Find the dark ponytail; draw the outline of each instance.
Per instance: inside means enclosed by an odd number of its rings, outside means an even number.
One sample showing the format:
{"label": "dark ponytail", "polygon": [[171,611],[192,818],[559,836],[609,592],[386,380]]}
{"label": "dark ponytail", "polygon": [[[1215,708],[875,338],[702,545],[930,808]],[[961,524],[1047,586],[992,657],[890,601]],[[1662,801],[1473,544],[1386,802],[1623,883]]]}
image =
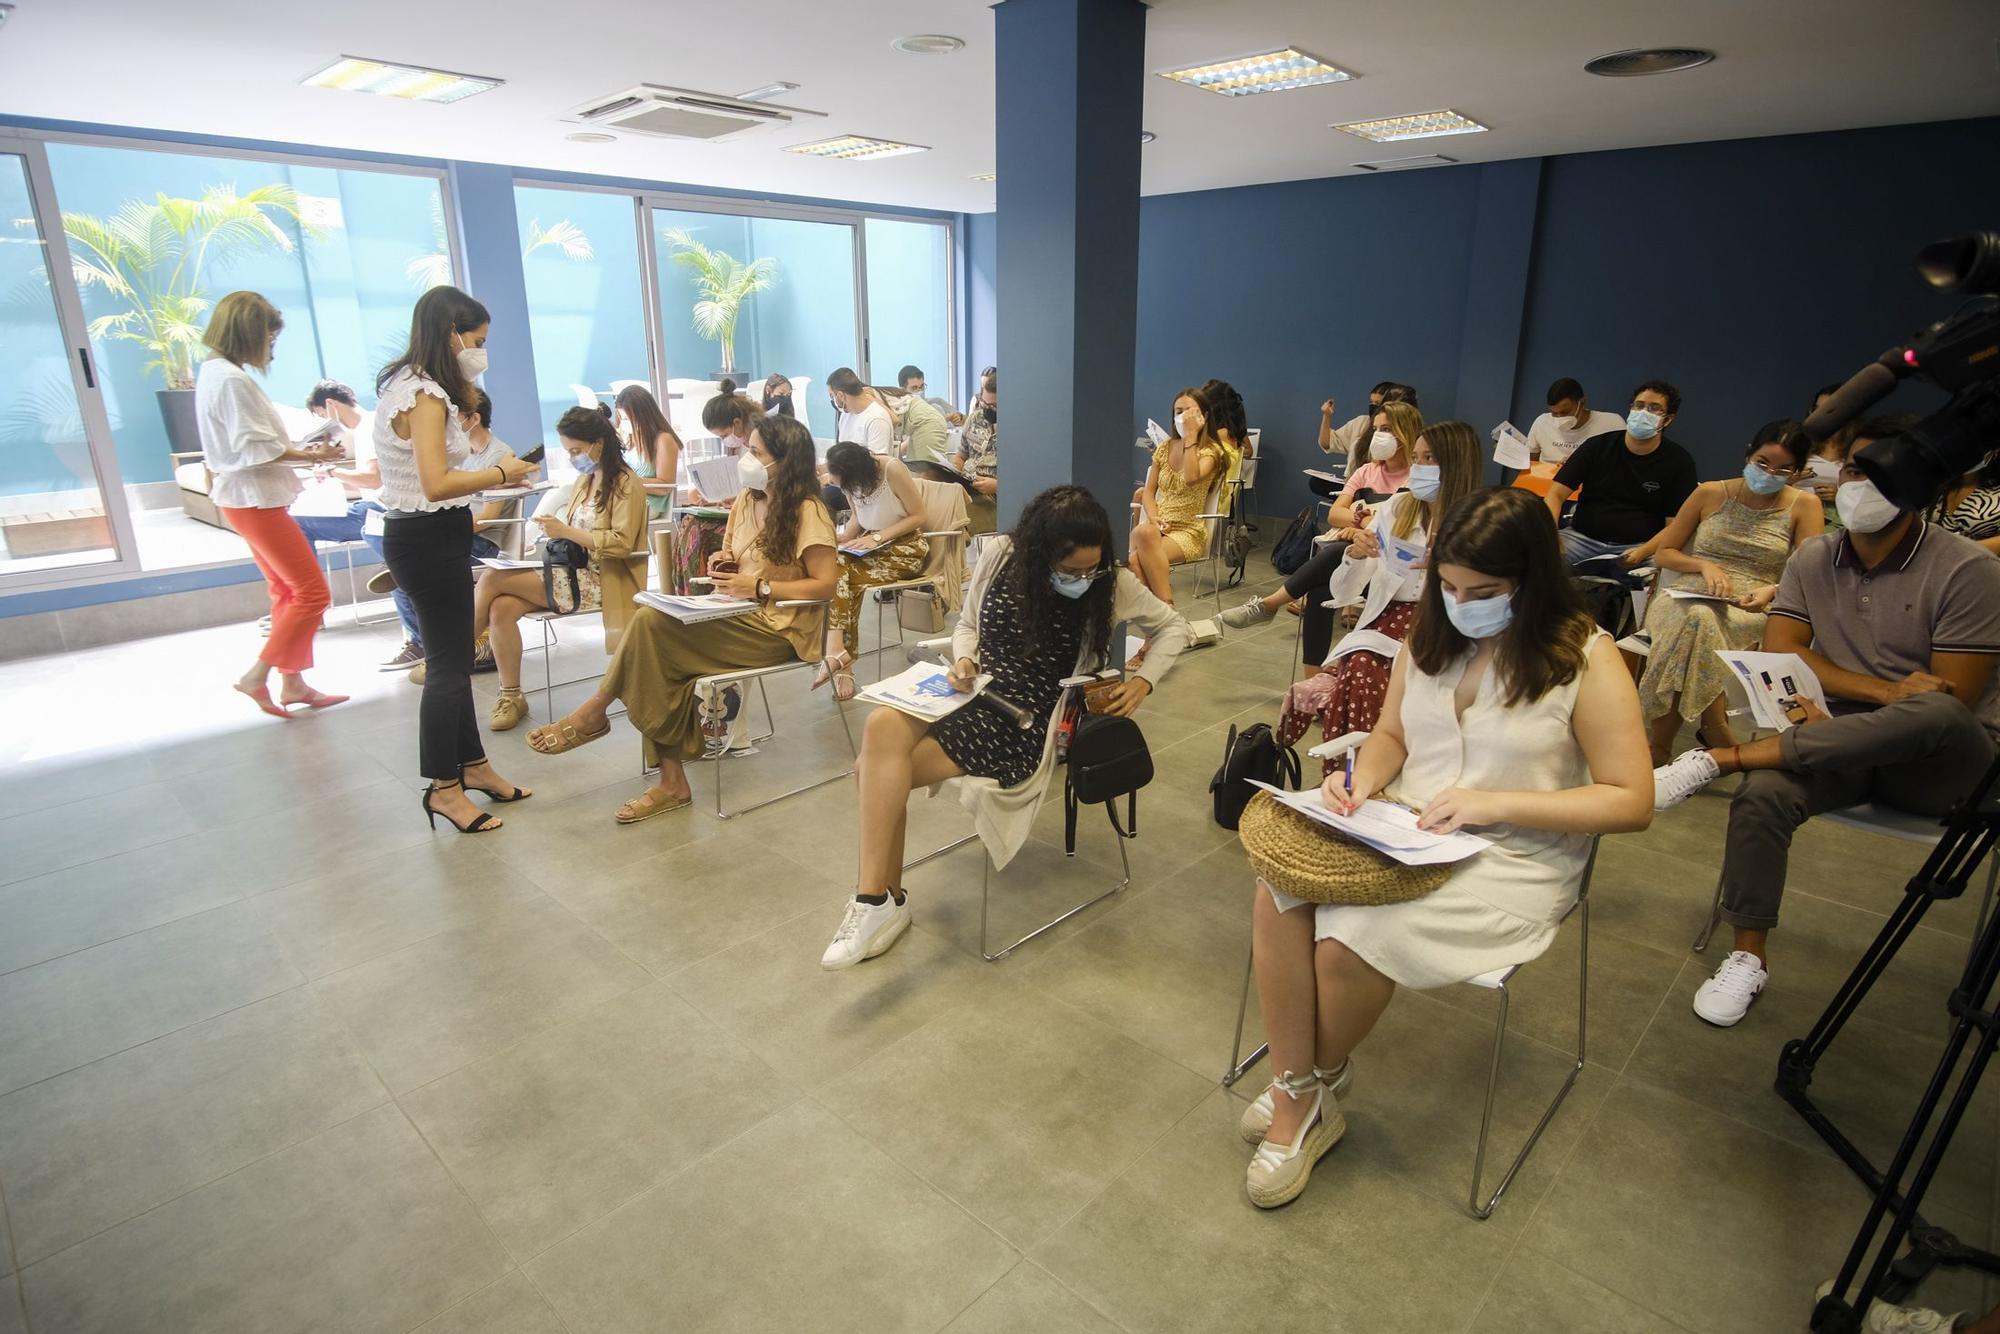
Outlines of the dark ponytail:
{"label": "dark ponytail", "polygon": [[599,446],[600,453],[596,467],[591,474],[595,508],[601,516],[607,514],[612,499],[632,471],[624,456],[622,445],[606,412],[591,408],[573,407],[566,411],[556,424],[559,437]]}

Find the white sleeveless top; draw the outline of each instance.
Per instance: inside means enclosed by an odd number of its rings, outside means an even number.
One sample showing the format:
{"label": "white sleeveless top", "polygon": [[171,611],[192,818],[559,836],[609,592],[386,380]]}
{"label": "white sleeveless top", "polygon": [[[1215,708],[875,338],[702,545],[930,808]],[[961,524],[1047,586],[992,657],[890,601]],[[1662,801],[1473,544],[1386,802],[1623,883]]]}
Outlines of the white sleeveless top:
{"label": "white sleeveless top", "polygon": [[459,420],[457,409],[443,389],[425,375],[404,368],[381,390],[374,413],[374,444],[382,479],[378,500],[388,510],[409,512],[428,512],[471,505],[475,497],[467,496],[436,502],[425,498],[419,478],[411,442],[396,435],[393,420],[416,404],[419,394],[430,394],[443,402],[446,413],[446,455],[449,468],[464,469],[473,451],[470,439]]}
{"label": "white sleeveless top", "polygon": [[882,476],[874,489],[864,496],[846,492],[852,511],[853,518],[860,523],[864,531],[880,531],[906,518],[908,512],[889,483],[886,460],[879,460]]}
{"label": "white sleeveless top", "polygon": [[[1399,984],[1419,988],[1441,987],[1533,959],[1545,951],[1576,898],[1589,853],[1590,837],[1503,825],[1477,829],[1493,846],[1458,864],[1441,888],[1411,902],[1373,907],[1321,905],[1316,910],[1315,937],[1338,939]],[[1454,712],[1453,695],[1470,655],[1433,677],[1409,667],[1400,714],[1408,753],[1403,769],[1383,794],[1419,810],[1446,788],[1551,792],[1589,784],[1590,769],[1572,730],[1572,715],[1589,659],[1576,678],[1536,699],[1509,706],[1490,665],[1462,719]]]}

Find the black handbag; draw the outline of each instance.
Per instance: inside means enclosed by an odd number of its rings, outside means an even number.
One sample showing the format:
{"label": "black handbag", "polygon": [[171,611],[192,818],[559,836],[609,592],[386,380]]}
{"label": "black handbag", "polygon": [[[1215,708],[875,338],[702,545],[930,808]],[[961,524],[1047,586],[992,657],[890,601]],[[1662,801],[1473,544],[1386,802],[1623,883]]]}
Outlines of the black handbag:
{"label": "black handbag", "polygon": [[1279,573],[1288,575],[1297,571],[1311,557],[1316,526],[1314,516],[1316,507],[1309,506],[1300,512],[1278,538],[1272,549],[1271,562]]}
{"label": "black handbag", "polygon": [[[1065,790],[1065,854],[1074,856],[1077,813],[1081,805],[1103,803],[1116,834],[1128,839],[1136,836],[1136,793],[1153,780],[1154,766],[1143,733],[1132,718],[1105,714],[1082,713],[1077,719],[1068,750]],[[1125,826],[1120,824],[1114,802],[1120,796],[1127,798],[1128,810]]]}
{"label": "black handbag", "polygon": [[559,614],[574,614],[581,605],[582,597],[577,571],[589,567],[589,554],[581,544],[567,538],[551,538],[542,544],[542,580],[548,607]]}
{"label": "black handbag", "polygon": [[1232,724],[1225,742],[1223,759],[1210,784],[1214,818],[1220,827],[1237,830],[1243,811],[1258,790],[1250,784],[1254,780],[1296,790],[1301,782],[1301,761],[1292,747],[1280,745],[1270,725],[1259,723],[1239,733]]}

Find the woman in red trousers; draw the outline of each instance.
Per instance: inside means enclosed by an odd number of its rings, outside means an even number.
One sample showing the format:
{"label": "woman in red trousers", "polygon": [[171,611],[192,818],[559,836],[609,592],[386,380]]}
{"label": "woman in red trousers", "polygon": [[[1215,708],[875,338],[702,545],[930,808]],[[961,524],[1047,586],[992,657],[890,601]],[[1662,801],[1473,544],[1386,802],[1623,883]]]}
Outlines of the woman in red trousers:
{"label": "woman in red trousers", "polygon": [[[246,541],[269,586],[272,602],[271,631],[260,656],[233,686],[273,717],[290,718],[289,708],[300,704],[316,709],[344,702],[348,696],[325,694],[308,686],[301,673],[312,664],[312,641],[330,599],[313,547],[288,511],[302,488],[293,464],[328,462],[342,453],[337,444],[296,449],[275,407],[247,370],[267,371],[283,321],[277,309],[261,294],[238,290],[218,301],[202,340],[212,352],[198,370],[196,404],[204,462],[212,477],[210,496],[229,526]],[[280,694],[274,702],[268,687],[268,673],[275,668],[280,674]]]}

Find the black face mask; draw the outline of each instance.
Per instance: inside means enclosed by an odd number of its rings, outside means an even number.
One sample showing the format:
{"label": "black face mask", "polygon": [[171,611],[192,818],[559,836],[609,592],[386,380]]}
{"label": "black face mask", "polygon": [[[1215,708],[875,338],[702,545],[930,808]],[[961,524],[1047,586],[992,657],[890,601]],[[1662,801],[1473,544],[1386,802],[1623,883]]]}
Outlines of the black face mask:
{"label": "black face mask", "polygon": [[997,424],[997,405],[986,405],[982,404],[980,409],[987,421],[993,424]]}
{"label": "black face mask", "polygon": [[768,414],[775,413],[789,417],[793,415],[792,397],[788,394],[774,394],[765,396],[763,400],[764,411]]}

